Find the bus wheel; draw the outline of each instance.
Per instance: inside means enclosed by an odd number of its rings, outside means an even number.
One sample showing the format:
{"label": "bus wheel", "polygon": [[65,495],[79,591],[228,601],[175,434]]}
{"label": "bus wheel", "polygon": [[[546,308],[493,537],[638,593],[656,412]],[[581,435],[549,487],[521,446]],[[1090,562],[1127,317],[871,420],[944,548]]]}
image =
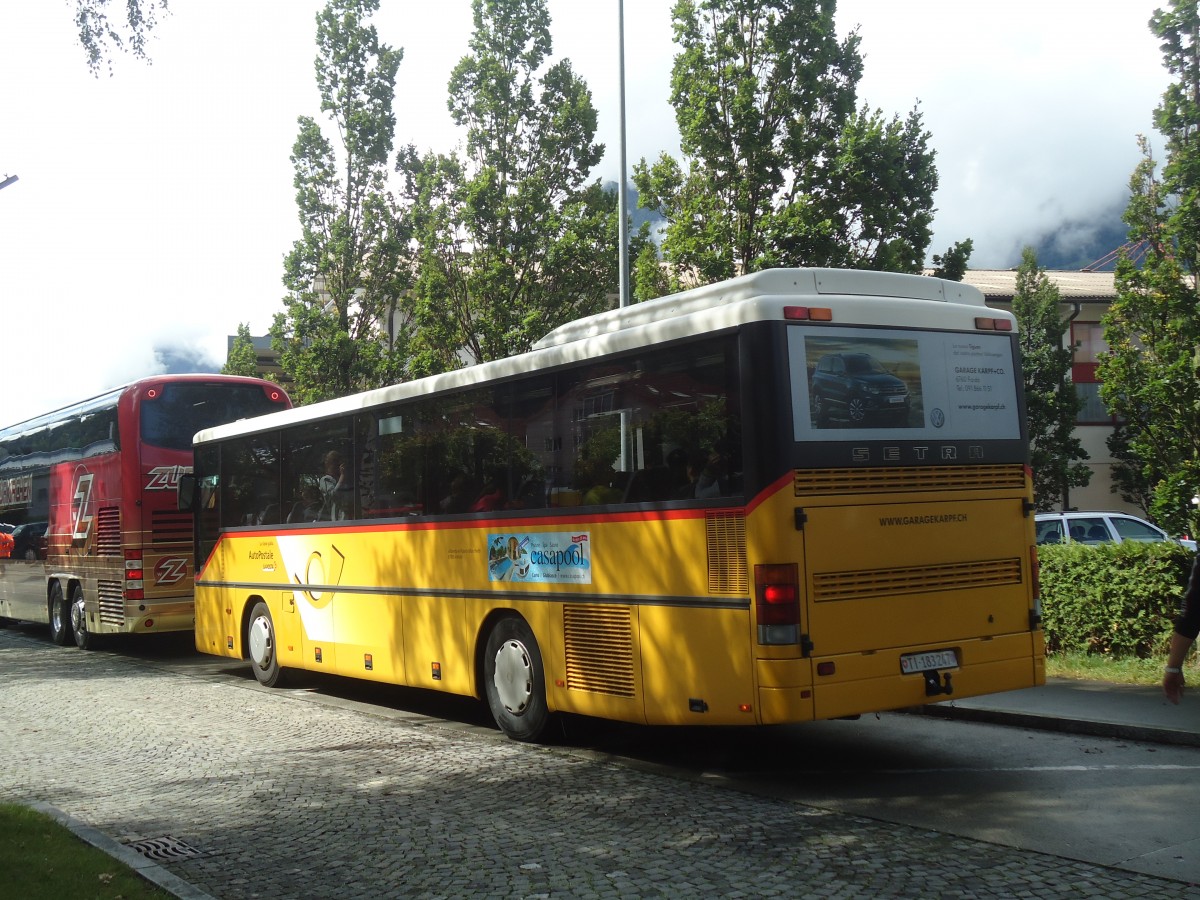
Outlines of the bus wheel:
{"label": "bus wheel", "polygon": [[49,616],[52,640],[58,645],[65,646],[72,642],[70,615],[60,584],[56,581],[51,584],[49,602]]}
{"label": "bus wheel", "polygon": [[284,681],[283,670],[278,661],[275,630],[269,609],[265,602],[259,601],[252,607],[247,643],[252,670],[258,682],[267,687],[281,686]]}
{"label": "bus wheel", "polygon": [[507,616],[496,623],[488,638],[484,660],[484,680],[489,707],[498,726],[510,738],[520,741],[536,741],[549,721],[541,655],[535,638],[526,622],[517,616]]}
{"label": "bus wheel", "polygon": [[81,586],[72,587],[70,609],[70,623],[74,636],[74,642],[79,649],[86,650],[95,650],[98,645],[98,638],[87,629],[86,610],[84,596]]}

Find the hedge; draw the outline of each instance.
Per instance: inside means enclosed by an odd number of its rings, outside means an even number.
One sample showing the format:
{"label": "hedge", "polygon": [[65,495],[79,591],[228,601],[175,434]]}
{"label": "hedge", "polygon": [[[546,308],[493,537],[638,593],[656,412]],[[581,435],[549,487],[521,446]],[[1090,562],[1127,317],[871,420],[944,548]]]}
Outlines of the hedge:
{"label": "hedge", "polygon": [[1193,553],[1176,543],[1120,543],[1048,545],[1039,546],[1042,615],[1047,651],[1104,654],[1116,658],[1164,656],[1192,567]]}

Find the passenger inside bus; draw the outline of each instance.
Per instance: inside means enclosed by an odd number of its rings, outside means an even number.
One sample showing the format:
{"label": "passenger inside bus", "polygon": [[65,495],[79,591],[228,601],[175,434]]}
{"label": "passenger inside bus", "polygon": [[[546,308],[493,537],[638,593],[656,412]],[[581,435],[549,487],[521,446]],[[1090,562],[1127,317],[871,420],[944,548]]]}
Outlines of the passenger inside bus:
{"label": "passenger inside bus", "polygon": [[287,521],[291,523],[319,521],[322,510],[322,498],[321,493],[317,486],[312,484],[306,484],[301,491],[301,499],[296,502],[288,516]]}
{"label": "passenger inside bus", "polygon": [[340,452],[336,450],[330,450],[323,459],[324,473],[318,481],[322,499],[321,520],[343,520],[352,514],[352,498],[350,481],[345,463]]}

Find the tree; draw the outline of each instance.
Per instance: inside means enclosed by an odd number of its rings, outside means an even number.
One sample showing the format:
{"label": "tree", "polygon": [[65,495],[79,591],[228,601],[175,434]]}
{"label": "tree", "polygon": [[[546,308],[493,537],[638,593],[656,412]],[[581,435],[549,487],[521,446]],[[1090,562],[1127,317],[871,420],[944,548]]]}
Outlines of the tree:
{"label": "tree", "polygon": [[658,210],[669,222],[661,249],[677,286],[694,281],[705,283],[773,266],[812,264],[919,272],[931,237],[932,199],[938,180],[919,110],[887,120],[879,110],[857,109],[856,86],[863,73],[857,32],[839,42],[834,26],[835,0],[677,0],[673,14],[678,53],[673,66],[671,98],[680,132],[683,163],[664,153],[652,166],[643,160],[634,167],[640,204]]}
{"label": "tree", "polygon": [[1061,294],[1039,266],[1033,248],[1025,247],[1017,274],[1012,310],[1018,319],[1024,395],[1029,434],[1035,498],[1039,509],[1069,508],[1070,487],[1087,485],[1092,471],[1076,461],[1089,458],[1075,434],[1075,422],[1081,405],[1070,378],[1073,350],[1062,343],[1069,327],[1060,314]]}
{"label": "tree", "polygon": [[467,130],[464,154],[418,156],[412,147],[402,154],[396,166],[405,175],[418,255],[413,317],[419,333],[413,351],[416,371],[434,372],[522,352],[556,325],[607,308],[617,288],[617,215],[615,194],[588,180],[604,149],[594,142],[597,116],[585,83],[564,59],[544,68],[551,51],[550,20],[545,0],[472,0],[474,27],[467,55],[456,65],[449,82],[449,109],[454,122]]}
{"label": "tree", "polygon": [[227,360],[221,370],[221,374],[257,377],[259,374],[257,364],[257,357],[250,332],[248,323],[240,323],[237,330],[237,334],[228,354]]}
{"label": "tree", "polygon": [[1148,242],[1140,268],[1129,258],[1119,259],[1116,272],[1117,297],[1104,318],[1105,338],[1110,351],[1100,361],[1101,396],[1110,410],[1124,422],[1123,432],[1130,458],[1137,460],[1151,491],[1150,513],[1165,529],[1179,533],[1195,533],[1197,521],[1191,499],[1200,487],[1200,288],[1196,280],[1200,247],[1200,67],[1200,12],[1192,0],[1172,0],[1170,9],[1156,11],[1149,22],[1152,32],[1160,39],[1166,68],[1173,78],[1155,112],[1155,126],[1165,136],[1167,160],[1158,178],[1156,162],[1145,137],[1138,139],[1143,156],[1130,179],[1131,199],[1124,215],[1131,242]]}
{"label": "tree", "polygon": [[110,17],[110,8],[115,0],[76,0],[75,23],[79,30],[79,38],[86,54],[88,67],[94,75],[98,75],[101,65],[112,53],[127,50],[140,59],[147,60],[146,41],[158,23],[157,14],[168,12],[169,0],[123,0],[124,16],[116,19]]}
{"label": "tree", "polygon": [[960,242],[956,242],[941,255],[934,254],[932,258],[935,267],[933,275],[940,278],[961,282],[968,270],[969,257],[973,251],[973,242],[970,238]]}
{"label": "tree", "polygon": [[285,259],[284,283],[289,292],[271,328],[272,345],[280,352],[280,366],[294,378],[290,393],[301,404],[386,384],[404,377],[406,333],[395,324],[403,320],[404,298],[410,279],[405,224],[386,185],[395,127],[393,108],[395,77],[403,53],[379,42],[375,28],[364,21],[378,9],[379,0],[330,0],[318,16],[316,74],[324,111],[336,127],[340,145],[339,155],[313,118],[301,116],[292,158],[302,234]]}

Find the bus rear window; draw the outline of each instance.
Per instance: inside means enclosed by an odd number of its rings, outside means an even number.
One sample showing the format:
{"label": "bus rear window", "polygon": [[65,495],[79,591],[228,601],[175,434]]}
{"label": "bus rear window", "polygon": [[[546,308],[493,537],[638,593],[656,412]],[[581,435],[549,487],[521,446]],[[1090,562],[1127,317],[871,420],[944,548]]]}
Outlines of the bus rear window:
{"label": "bus rear window", "polygon": [[140,437],[145,444],[167,449],[191,450],[193,436],[199,431],[214,426],[261,415],[284,408],[284,403],[272,401],[262,387],[253,384],[187,383],[167,383],[160,388],[158,396],[152,399],[143,394],[140,410]]}

